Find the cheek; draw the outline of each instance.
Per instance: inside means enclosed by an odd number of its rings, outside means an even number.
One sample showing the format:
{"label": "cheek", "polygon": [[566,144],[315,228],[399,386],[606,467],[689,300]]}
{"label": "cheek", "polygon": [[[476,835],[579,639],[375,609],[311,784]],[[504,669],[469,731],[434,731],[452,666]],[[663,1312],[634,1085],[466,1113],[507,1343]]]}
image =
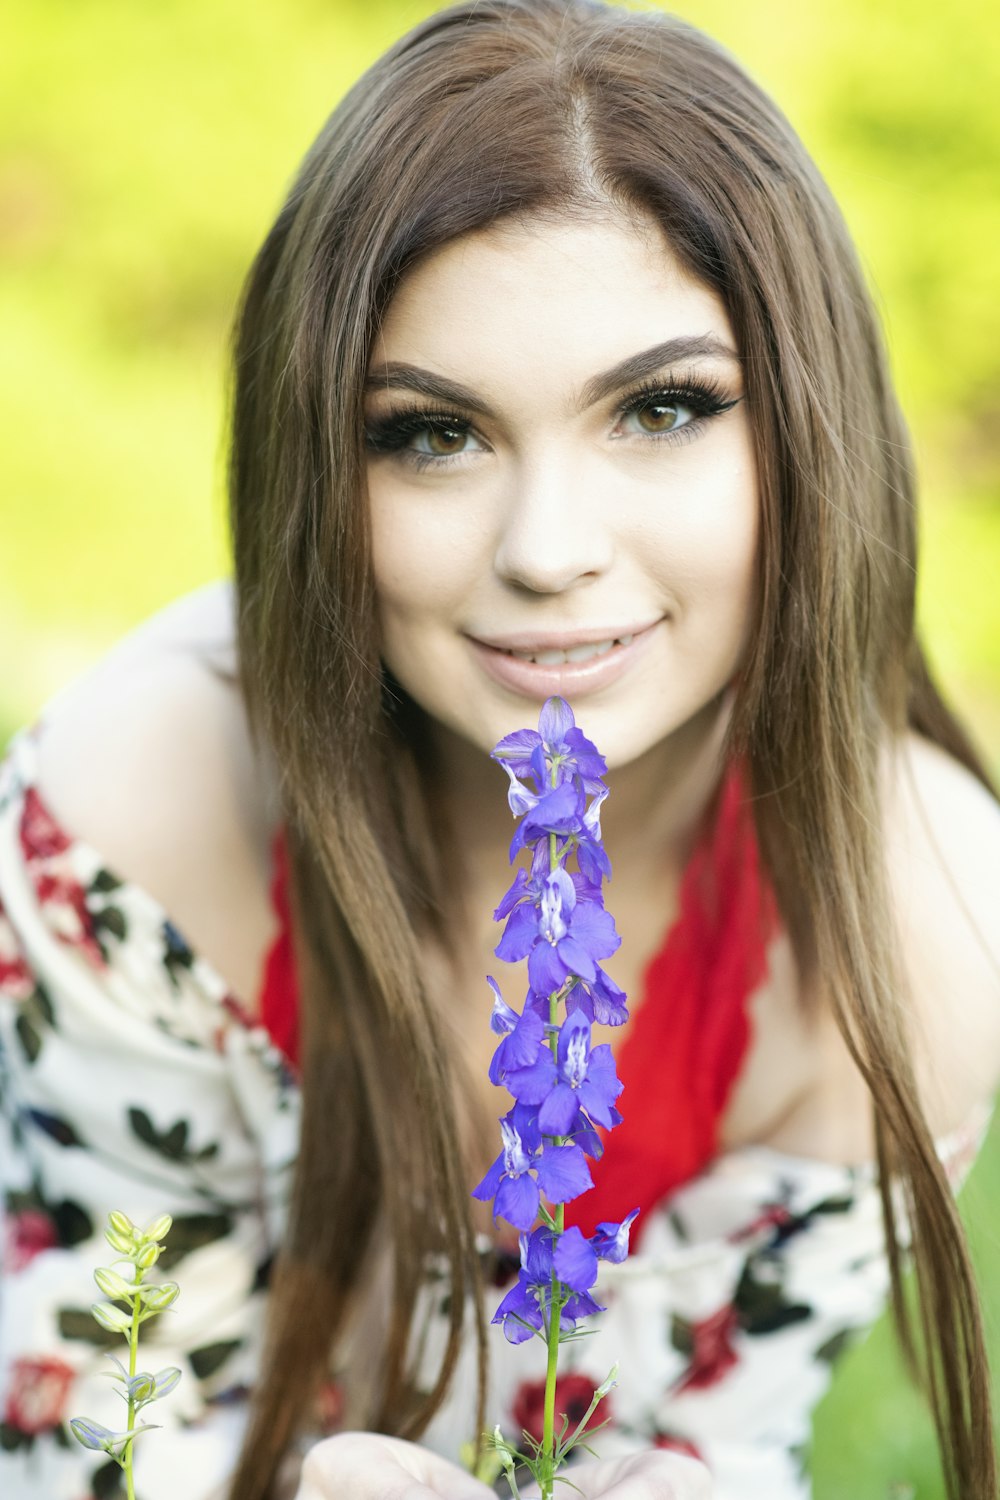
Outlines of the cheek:
{"label": "cheek", "polygon": [[753,475],[741,469],[715,476],[714,482],[693,484],[667,499],[650,519],[641,539],[651,563],[672,595],[676,589],[680,610],[701,604],[739,609],[754,592],[759,528],[758,500]]}
{"label": "cheek", "polygon": [[371,504],[371,528],[373,572],[380,609],[413,614],[434,613],[462,598],[478,577],[479,556],[473,540],[447,516],[418,501],[402,502],[386,496],[375,496]]}

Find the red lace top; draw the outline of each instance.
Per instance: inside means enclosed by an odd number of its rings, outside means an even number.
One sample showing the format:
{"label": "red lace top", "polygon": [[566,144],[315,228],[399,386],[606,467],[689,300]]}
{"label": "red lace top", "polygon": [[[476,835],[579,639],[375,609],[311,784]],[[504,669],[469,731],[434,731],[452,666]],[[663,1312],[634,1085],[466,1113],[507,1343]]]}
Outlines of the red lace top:
{"label": "red lace top", "polygon": [[[601,1160],[590,1164],[595,1188],[567,1208],[566,1219],[590,1234],[597,1222],[622,1219],[633,1207],[650,1208],[681,1184],[698,1174],[717,1152],[717,1127],[750,1042],[747,1000],[766,974],[766,946],[778,923],[773,893],[762,877],[753,826],[737,767],[725,780],[714,824],[703,832],[686,867],[681,886],[677,918],[645,971],[641,1006],[615,1060],[622,1086],[622,1122],[611,1134],[601,1132],[607,1146]],[[261,996],[261,1019],[277,1045],[294,1063],[298,1039],[297,986],[289,923],[287,851],[281,828],[274,837],[271,897],[282,926],[265,962]]]}

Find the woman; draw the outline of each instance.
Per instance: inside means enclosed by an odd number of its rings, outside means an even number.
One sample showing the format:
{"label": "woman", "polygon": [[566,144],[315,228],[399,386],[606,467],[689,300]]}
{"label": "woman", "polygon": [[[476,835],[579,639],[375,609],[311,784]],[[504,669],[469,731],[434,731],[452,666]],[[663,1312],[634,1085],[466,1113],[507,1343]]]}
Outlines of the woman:
{"label": "woman", "polygon": [[[468,1193],[495,1151],[485,988],[510,825],[488,749],[560,692],[612,766],[604,836],[617,870],[611,903],[624,943],[609,972],[633,998],[633,1019],[614,1036],[626,1118],[579,1210],[584,1225],[643,1203],[630,1270],[601,1288],[610,1308],[566,1373],[567,1411],[620,1354],[623,1374],[600,1452],[571,1475],[591,1500],[805,1495],[800,1450],[833,1353],[891,1297],[913,1368],[921,1364],[900,1294],[901,1259],[911,1243],[950,1495],[986,1500],[996,1487],[981,1322],[953,1193],[982,1134],[1000,1067],[1000,968],[986,902],[1000,872],[1000,815],[981,764],[932,684],[913,632],[914,547],[911,462],[870,302],[839,214],[787,122],[723,52],[683,23],[574,0],[490,0],[440,13],[399,42],[351,91],[315,144],[250,274],[237,331],[231,483],[236,626],[218,589],[174,607],[14,743],[0,804],[6,1115],[14,1127],[8,1202],[20,1294],[6,1315],[8,1494],[78,1493],[93,1464],[59,1445],[64,1397],[100,1420],[86,1286],[105,1209],[176,1217],[177,1319],[149,1337],[186,1375],[137,1465],[144,1494],[261,1496],[299,1495],[487,1495],[460,1465],[463,1443],[487,1426],[531,1427],[535,1367],[483,1327],[517,1260],[504,1226],[473,1216]],[[114,1493],[108,1464],[91,1479],[92,1494]]]}

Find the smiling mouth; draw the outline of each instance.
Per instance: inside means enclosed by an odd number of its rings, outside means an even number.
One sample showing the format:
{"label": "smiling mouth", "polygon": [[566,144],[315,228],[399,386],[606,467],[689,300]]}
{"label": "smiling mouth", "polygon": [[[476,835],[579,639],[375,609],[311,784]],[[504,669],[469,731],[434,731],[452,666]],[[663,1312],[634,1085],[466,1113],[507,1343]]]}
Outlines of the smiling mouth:
{"label": "smiling mouth", "polygon": [[493,648],[514,659],[545,666],[554,666],[584,662],[604,656],[615,647],[630,645],[634,638],[634,633],[564,649],[552,648],[548,649],[520,650],[509,648]]}

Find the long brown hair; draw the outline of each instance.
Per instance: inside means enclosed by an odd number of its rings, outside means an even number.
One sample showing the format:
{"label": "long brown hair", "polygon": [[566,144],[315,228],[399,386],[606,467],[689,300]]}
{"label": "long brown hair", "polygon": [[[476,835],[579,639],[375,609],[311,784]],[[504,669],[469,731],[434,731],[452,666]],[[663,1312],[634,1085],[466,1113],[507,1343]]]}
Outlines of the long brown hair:
{"label": "long brown hair", "polygon": [[[478,1295],[477,1258],[455,1121],[456,1074],[420,972],[421,942],[447,939],[446,872],[430,818],[416,716],[403,723],[380,666],[364,498],[362,388],[374,333],[400,279],[421,256],[506,214],[573,214],[600,201],[653,214],[685,267],[724,300],[744,362],[762,505],[758,618],[731,725],[731,750],[748,759],[759,840],[808,992],[823,992],[871,1094],[896,1320],[910,1364],[931,1397],[951,1500],[993,1500],[996,1488],[986,1362],[977,1296],[958,1214],[917,1095],[885,873],[879,788],[880,753],[909,723],[987,781],[985,770],[933,685],[914,633],[914,487],[908,438],[891,389],[877,320],[843,221],[824,183],[783,115],[722,49],[682,21],[578,0],[468,0],[419,24],[364,75],[323,128],[250,272],[236,334],[231,490],[242,683],[253,733],[271,746],[284,779],[303,1028],[303,1135],[287,1238],[273,1279],[265,1363],[233,1493],[242,1500],[265,1498],[359,1293],[363,1266],[377,1241],[391,1246],[391,1278],[377,1397],[364,1419],[371,1427],[416,1437],[443,1399]],[[427,1253],[444,1255],[452,1283],[450,1337],[434,1391],[418,1393],[407,1363],[414,1308]],[[901,1183],[920,1295],[922,1339],[918,1341],[901,1292],[902,1233],[889,1185]],[[485,1350],[481,1310],[475,1320],[482,1384]]]}

